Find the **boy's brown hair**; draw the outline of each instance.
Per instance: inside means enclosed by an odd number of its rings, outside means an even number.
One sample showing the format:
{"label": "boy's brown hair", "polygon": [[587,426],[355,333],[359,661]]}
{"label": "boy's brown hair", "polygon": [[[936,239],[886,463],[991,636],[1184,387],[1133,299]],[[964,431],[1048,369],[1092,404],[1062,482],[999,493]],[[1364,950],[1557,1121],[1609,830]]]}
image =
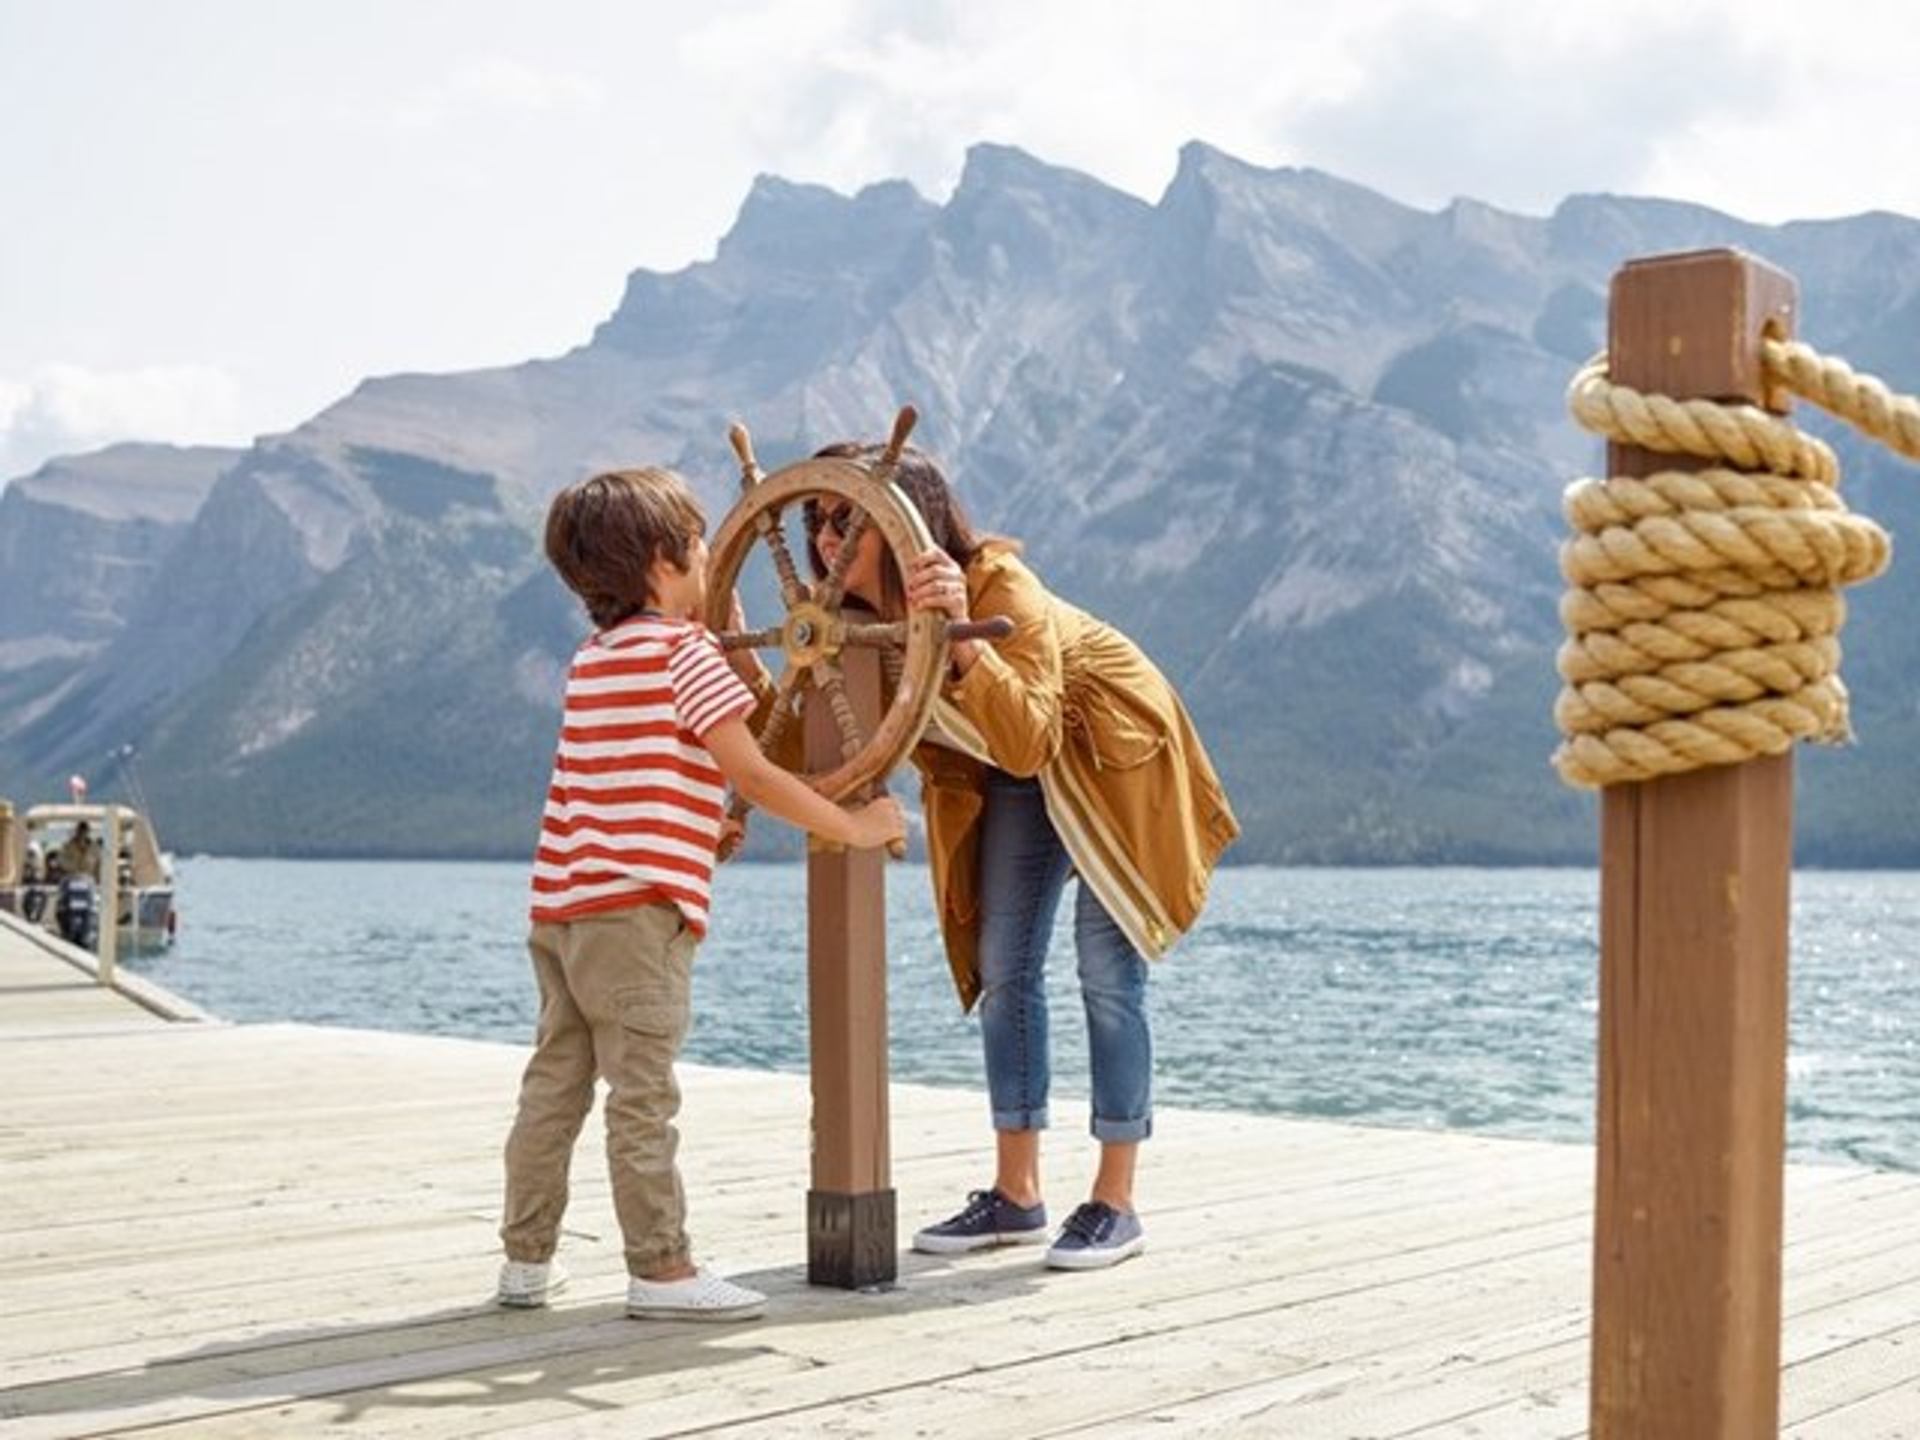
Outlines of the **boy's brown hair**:
{"label": "boy's brown hair", "polygon": [[549,508],[545,534],[546,556],[569,588],[581,599],[595,625],[602,629],[620,623],[656,601],[647,578],[654,560],[665,557],[684,570],[693,540],[706,532],[706,518],[685,481],[673,471],[656,467],[605,472],[560,491]]}

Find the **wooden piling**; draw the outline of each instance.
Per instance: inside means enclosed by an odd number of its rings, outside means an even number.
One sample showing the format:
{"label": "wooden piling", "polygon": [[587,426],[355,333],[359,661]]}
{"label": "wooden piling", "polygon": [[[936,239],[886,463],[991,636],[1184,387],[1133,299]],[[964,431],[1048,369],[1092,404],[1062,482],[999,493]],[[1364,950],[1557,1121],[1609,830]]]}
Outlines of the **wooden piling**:
{"label": "wooden piling", "polygon": [[[892,1282],[897,1276],[896,1203],[890,1175],[887,1033],[884,852],[814,844],[808,854],[808,986],[812,1092],[812,1166],[808,1203],[808,1279],[812,1284],[859,1288]],[[874,734],[882,710],[879,653],[872,648],[848,648],[839,655],[846,691],[863,734]],[[805,716],[808,769],[817,773],[840,764],[842,736],[828,705],[809,704]]]}
{"label": "wooden piling", "polygon": [[[1598,1142],[1590,1417],[1595,1440],[1749,1440],[1778,1434],[1788,935],[1793,763],[1790,755],[1615,787],[1603,792]],[[1762,335],[1791,336],[1798,302],[1792,277],[1737,251],[1708,251],[1632,261],[1612,281],[1609,346],[1612,377],[1643,391],[1787,407],[1764,383]],[[1705,463],[1612,444],[1608,473],[1633,476]]]}
{"label": "wooden piling", "polygon": [[114,985],[119,946],[119,911],[121,898],[119,860],[122,831],[119,810],[112,804],[104,808],[96,898],[99,906],[97,937],[98,979],[102,985]]}

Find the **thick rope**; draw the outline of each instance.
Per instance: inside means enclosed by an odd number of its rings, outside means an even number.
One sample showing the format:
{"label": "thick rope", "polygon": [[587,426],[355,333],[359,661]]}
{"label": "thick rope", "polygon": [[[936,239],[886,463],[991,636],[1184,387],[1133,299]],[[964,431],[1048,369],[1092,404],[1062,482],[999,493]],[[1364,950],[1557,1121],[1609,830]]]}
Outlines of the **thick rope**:
{"label": "thick rope", "polygon": [[[1721,462],[1730,467],[1578,481],[1565,492],[1564,510],[1575,535],[1562,546],[1561,569],[1570,586],[1560,607],[1568,635],[1557,660],[1565,685],[1554,708],[1564,739],[1553,760],[1563,780],[1583,788],[1639,780],[1781,753],[1800,739],[1839,742],[1850,738],[1847,692],[1838,675],[1845,604],[1838,590],[1880,574],[1891,555],[1888,537],[1875,521],[1849,512],[1838,492],[1839,468],[1832,450],[1785,419],[1751,406],[1644,394],[1609,380],[1604,355],[1582,367],[1569,388],[1569,407],[1581,426],[1616,443]],[[1768,340],[1762,353],[1770,379],[1847,420],[1902,454],[1920,460],[1920,403],[1801,344]]]}

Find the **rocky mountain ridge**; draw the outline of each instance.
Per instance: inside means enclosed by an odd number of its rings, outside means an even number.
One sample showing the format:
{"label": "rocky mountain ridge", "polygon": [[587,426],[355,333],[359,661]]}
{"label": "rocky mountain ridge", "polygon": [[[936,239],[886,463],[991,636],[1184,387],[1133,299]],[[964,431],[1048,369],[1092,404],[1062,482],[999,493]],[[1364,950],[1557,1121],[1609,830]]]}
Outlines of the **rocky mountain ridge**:
{"label": "rocky mountain ridge", "polygon": [[[1591,808],[1550,773],[1559,489],[1599,456],[1564,416],[1562,393],[1573,364],[1600,346],[1609,273],[1631,255],[1732,243],[1764,255],[1800,277],[1807,337],[1909,386],[1919,384],[1920,222],[1886,214],[1764,228],[1678,202],[1581,195],[1536,218],[1465,200],[1427,213],[1315,170],[1265,170],[1195,142],[1153,205],[1007,147],[977,146],[944,205],[891,181],[849,195],[763,176],[712,259],[668,275],[639,271],[593,337],[565,355],[487,371],[372,379],[304,425],[224,460],[191,524],[172,533],[125,618],[58,674],[0,660],[0,768],[45,781],[135,739],[171,841],[187,848],[288,853],[524,853],[551,743],[560,666],[582,629],[575,608],[540,567],[535,529],[546,498],[563,483],[611,463],[668,462],[690,476],[716,520],[734,491],[725,426],[744,417],[770,465],[881,427],[905,399],[985,527],[1018,534],[1049,583],[1137,636],[1187,696],[1247,825],[1236,859],[1295,862],[1567,861],[1591,855]],[[1804,765],[1802,852],[1833,863],[1916,863],[1920,850],[1904,820],[1917,785],[1902,749],[1920,727],[1914,646],[1899,618],[1916,582],[1896,571],[1860,594],[1848,643],[1861,745]],[[1880,453],[1846,440],[1850,498],[1901,533],[1920,484]],[[0,546],[42,546],[41,529],[0,512]]]}

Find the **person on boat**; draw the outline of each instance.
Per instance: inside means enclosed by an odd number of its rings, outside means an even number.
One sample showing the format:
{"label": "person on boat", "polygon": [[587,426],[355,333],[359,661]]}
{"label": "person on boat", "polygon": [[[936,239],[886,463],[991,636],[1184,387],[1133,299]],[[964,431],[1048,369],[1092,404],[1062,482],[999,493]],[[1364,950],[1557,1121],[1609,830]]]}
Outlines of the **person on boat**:
{"label": "person on boat", "polygon": [[45,910],[49,887],[53,878],[49,871],[49,864],[42,845],[38,840],[30,840],[25,847],[22,869],[21,908],[22,917],[31,923],[38,923]]}
{"label": "person on boat", "polygon": [[58,851],[62,875],[68,877],[83,876],[97,881],[101,846],[91,831],[89,822],[81,820]]}
{"label": "person on boat", "polygon": [[[1002,641],[957,641],[930,728],[911,758],[920,771],[933,887],[949,965],[963,1008],[979,1007],[996,1151],[995,1180],[950,1217],[915,1234],[917,1251],[954,1253],[1047,1239],[1039,1134],[1049,1123],[1048,1011],[1043,975],[1055,912],[1069,878],[1078,873],[1074,935],[1090,1049],[1092,1132],[1101,1154],[1089,1196],[1054,1235],[1046,1261],[1055,1268],[1090,1269],[1117,1263],[1145,1246],[1133,1196],[1138,1147],[1151,1133],[1152,1045],[1146,1003],[1147,958],[1160,958],[1199,917],[1217,859],[1240,831],[1220,782],[1177,692],[1137,646],[1118,630],[1052,594],[1022,559],[1017,541],[977,534],[942,470],[930,456],[909,446],[892,477],[916,504],[935,545],[901,572],[877,528],[866,526],[845,575],[847,592],[888,618],[916,609],[941,612],[953,622],[1006,616],[1015,627]],[[850,506],[816,499],[806,511],[810,558],[818,574],[834,564],[852,527]],[[881,447],[842,443],[818,454],[871,460]]]}

